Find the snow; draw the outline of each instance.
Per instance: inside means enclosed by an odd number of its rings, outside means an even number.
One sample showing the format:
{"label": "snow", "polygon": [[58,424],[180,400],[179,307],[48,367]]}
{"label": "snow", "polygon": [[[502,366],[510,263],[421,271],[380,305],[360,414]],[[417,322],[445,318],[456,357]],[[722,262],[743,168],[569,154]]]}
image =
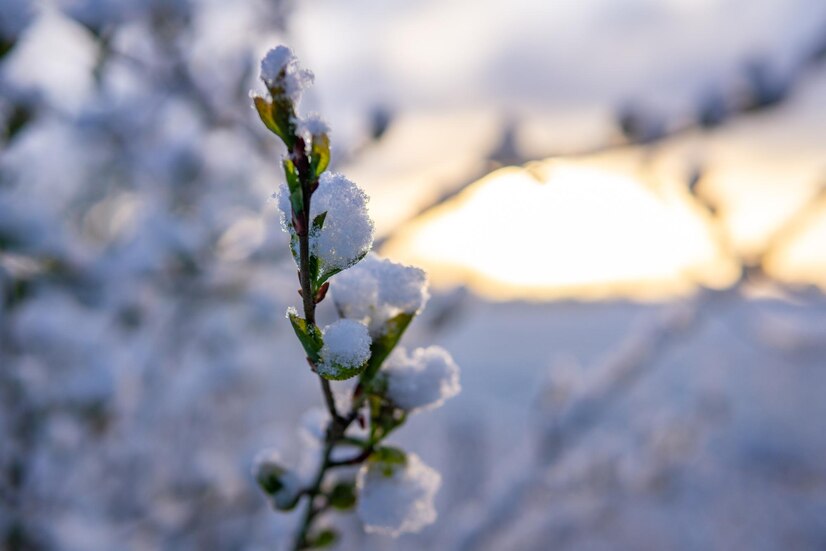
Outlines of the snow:
{"label": "snow", "polygon": [[411,355],[402,347],[395,349],[382,366],[381,375],[386,379],[388,387],[387,395],[395,405],[409,412],[413,412],[437,408],[460,392],[459,369],[448,352],[439,346],[432,346],[425,348],[417,348]]}
{"label": "snow", "polygon": [[297,62],[292,50],[282,45],[280,45],[275,48],[269,50],[266,55],[262,58],[260,65],[260,79],[269,84],[273,82],[281,72],[287,69],[288,64]]}
{"label": "snow", "polygon": [[283,467],[283,461],[277,449],[267,449],[260,452],[253,458],[252,473],[254,478],[270,497],[273,507],[281,510],[290,508],[301,488],[300,480],[294,474]]}
{"label": "snow", "polygon": [[352,376],[354,370],[365,364],[370,356],[371,339],[366,326],[359,321],[347,319],[340,319],[325,327],[323,333],[324,344],[320,352],[321,360],[317,367],[318,372],[327,377],[337,379]]}
{"label": "snow", "polygon": [[314,76],[311,71],[301,68],[297,59],[291,49],[279,44],[276,48],[270,49],[261,61],[260,68],[260,78],[270,89],[280,85],[295,104],[299,102],[303,91],[314,81]]}
{"label": "snow", "polygon": [[418,268],[396,263],[373,254],[369,254],[355,267],[335,277],[331,286],[334,301],[337,307],[345,317],[361,320],[368,324],[372,337],[380,334],[386,321],[400,313],[416,314],[423,309],[429,296],[427,289],[427,278],[425,272]]}
{"label": "snow", "polygon": [[330,420],[329,412],[326,408],[316,407],[308,410],[301,416],[300,425],[300,435],[305,442],[310,445],[315,445],[324,441],[326,434],[326,430]]}
{"label": "snow", "polygon": [[[320,176],[318,187],[311,197],[311,220],[322,213],[328,212],[321,231],[312,231],[310,237],[310,253],[319,259],[320,273],[343,270],[358,262],[371,248],[374,234],[374,225],[367,211],[368,196],[356,185],[341,174],[326,172]],[[281,226],[286,232],[294,233],[291,222],[291,208],[289,198],[289,190],[284,183],[278,189],[275,198],[281,212]]]}
{"label": "snow", "polygon": [[357,479],[358,496],[357,513],[364,524],[366,531],[396,537],[405,532],[415,532],[435,521],[437,514],[434,504],[434,498],[441,484],[441,477],[438,472],[423,463],[417,455],[408,452],[405,465],[389,464],[370,460],[360,468]]}
{"label": "snow", "polygon": [[330,131],[328,124],[324,121],[318,113],[311,113],[299,119],[297,131],[301,135],[305,137],[305,140],[308,144],[312,142],[306,138],[309,137],[319,136],[328,134]]}
{"label": "snow", "polygon": [[319,258],[322,273],[329,270],[342,270],[351,266],[369,251],[372,245],[374,233],[374,225],[367,211],[368,197],[357,185],[339,173],[326,172],[320,176],[319,186],[312,196],[311,209],[311,220],[322,213],[327,212],[323,228],[311,237],[311,252]]}

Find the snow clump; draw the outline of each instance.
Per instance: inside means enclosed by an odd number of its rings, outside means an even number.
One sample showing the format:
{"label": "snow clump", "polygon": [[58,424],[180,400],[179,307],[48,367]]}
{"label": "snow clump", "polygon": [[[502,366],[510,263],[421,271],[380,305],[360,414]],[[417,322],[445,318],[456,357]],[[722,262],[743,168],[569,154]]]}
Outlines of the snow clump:
{"label": "snow clump", "polygon": [[329,125],[316,113],[312,113],[298,120],[297,129],[297,133],[304,139],[307,144],[311,143],[312,137],[325,135],[329,133],[330,131]]}
{"label": "snow clump", "polygon": [[298,499],[301,488],[301,481],[296,475],[282,466],[281,458],[277,450],[269,449],[258,453],[253,460],[252,473],[258,483],[270,497],[272,505],[277,510],[287,510],[292,508]]}
{"label": "snow clump", "polygon": [[435,521],[437,515],[434,505],[434,498],[441,484],[441,477],[439,473],[422,462],[416,454],[408,453],[403,464],[369,461],[360,468],[357,478],[358,498],[357,513],[364,524],[367,532],[383,534],[395,537],[406,532],[415,532]]}
{"label": "snow clump", "polygon": [[[370,219],[367,209],[368,196],[357,185],[340,174],[326,172],[321,175],[318,188],[312,196],[310,219],[314,220],[319,214],[327,212],[322,229],[310,232],[310,254],[319,259],[319,274],[332,274],[350,267],[359,261],[371,249],[374,235],[374,222]],[[286,184],[281,184],[275,197],[281,211],[281,220],[282,228],[292,235],[295,231],[291,223],[292,216],[288,189]]]}
{"label": "snow clump", "polygon": [[318,373],[328,378],[337,379],[348,378],[352,376],[366,363],[370,356],[371,339],[366,326],[358,321],[347,319],[341,319],[323,328],[323,346],[320,352],[321,361],[316,365]]}
{"label": "snow clump", "polygon": [[450,354],[439,346],[431,346],[427,348],[418,348],[409,356],[404,348],[397,348],[387,359],[382,370],[382,374],[387,382],[387,397],[398,407],[409,412],[438,408],[446,400],[455,396],[460,392],[459,369]]}
{"label": "snow clump", "polygon": [[338,309],[345,317],[360,320],[367,324],[374,339],[381,334],[387,321],[400,313],[416,314],[421,311],[429,298],[426,273],[421,269],[392,262],[370,253],[365,259],[352,269],[337,276],[333,288],[333,299]]}
{"label": "snow clump", "polygon": [[281,45],[270,50],[261,61],[260,70],[260,77],[269,89],[281,87],[294,104],[298,103],[304,90],[314,81],[314,74],[309,70],[301,68],[297,59],[290,48]]}

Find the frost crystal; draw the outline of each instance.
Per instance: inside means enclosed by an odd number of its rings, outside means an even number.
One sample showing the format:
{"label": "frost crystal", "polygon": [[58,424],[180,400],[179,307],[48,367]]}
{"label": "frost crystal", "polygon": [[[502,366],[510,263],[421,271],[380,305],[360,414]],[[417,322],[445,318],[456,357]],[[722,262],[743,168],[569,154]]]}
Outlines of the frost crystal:
{"label": "frost crystal", "polygon": [[[346,269],[360,260],[369,250],[372,245],[374,230],[374,225],[367,212],[368,197],[358,186],[340,174],[326,172],[320,176],[318,188],[312,196],[310,220],[327,211],[322,230],[310,233],[310,253],[319,259],[319,274],[332,273]],[[281,211],[281,223],[286,232],[294,233],[291,222],[291,210],[288,187],[282,184],[275,196]]]}
{"label": "frost crystal", "polygon": [[364,524],[366,531],[389,535],[395,537],[404,532],[415,532],[435,521],[437,515],[434,505],[435,495],[441,483],[441,477],[439,473],[422,462],[416,454],[407,454],[405,465],[370,461],[362,466],[357,477],[358,498],[357,513]]}
{"label": "frost crystal", "polygon": [[333,293],[334,302],[345,317],[361,320],[368,324],[371,335],[375,337],[381,334],[386,321],[402,312],[413,314],[418,313],[424,306],[428,298],[426,273],[420,269],[395,263],[381,258],[374,254],[369,254],[365,259],[352,269],[336,277]]}
{"label": "frost crystal", "polygon": [[294,506],[301,488],[301,483],[297,476],[283,467],[279,453],[273,449],[260,451],[255,457],[253,461],[252,473],[258,483],[270,497],[274,508],[281,510],[287,510]]}
{"label": "frost crystal", "polygon": [[294,103],[298,102],[304,89],[313,82],[314,76],[312,72],[301,68],[291,49],[284,46],[279,46],[270,50],[261,61],[260,72],[260,79],[270,88],[281,87]]}
{"label": "frost crystal", "polygon": [[434,409],[442,405],[444,401],[458,394],[461,389],[459,381],[459,369],[448,352],[439,346],[417,349],[409,356],[404,348],[397,348],[387,359],[381,374],[386,378],[388,398],[398,407],[409,412],[413,412],[428,409]]}
{"label": "frost crystal", "polygon": [[367,328],[363,323],[353,320],[341,319],[325,327],[323,331],[324,344],[320,352],[321,360],[317,366],[318,373],[331,378],[347,378],[352,371],[358,369],[369,359],[371,341]]}

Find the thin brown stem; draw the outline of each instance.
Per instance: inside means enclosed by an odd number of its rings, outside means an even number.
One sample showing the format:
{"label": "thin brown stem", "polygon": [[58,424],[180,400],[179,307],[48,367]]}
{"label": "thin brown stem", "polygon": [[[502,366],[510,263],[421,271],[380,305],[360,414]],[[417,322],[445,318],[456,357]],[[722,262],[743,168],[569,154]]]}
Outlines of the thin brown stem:
{"label": "thin brown stem", "polygon": [[327,468],[333,468],[347,466],[351,466],[358,465],[367,460],[374,450],[372,446],[367,446],[362,452],[355,456],[347,459],[336,461],[330,461]]}
{"label": "thin brown stem", "polygon": [[[340,416],[336,407],[333,393],[329,381],[319,375],[324,400],[331,417],[326,433],[326,440],[322,459],[312,485],[304,492],[307,496],[307,505],[294,545],[294,550],[306,549],[309,544],[309,536],[314,520],[326,507],[317,503],[318,496],[322,494],[322,486],[327,472],[334,464],[331,460],[332,453],[337,443],[341,442],[348,427],[357,416],[357,410],[362,400],[353,401],[353,410],[345,417]],[[296,227],[299,240],[299,277],[305,319],[308,324],[315,324],[315,292],[310,272],[310,256],[309,237],[311,200],[315,177],[310,172],[310,163],[306,154],[304,141],[299,136],[290,154],[291,159],[298,172],[302,188],[303,212],[292,214],[299,222]]]}

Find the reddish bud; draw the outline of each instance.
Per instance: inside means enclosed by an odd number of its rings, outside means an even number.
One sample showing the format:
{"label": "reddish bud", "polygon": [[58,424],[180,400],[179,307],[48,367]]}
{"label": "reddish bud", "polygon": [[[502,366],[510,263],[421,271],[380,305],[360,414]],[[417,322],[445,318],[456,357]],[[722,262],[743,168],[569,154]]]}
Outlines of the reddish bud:
{"label": "reddish bud", "polygon": [[329,288],[329,282],[325,282],[318,290],[315,295],[314,300],[316,304],[320,303],[325,297]]}
{"label": "reddish bud", "polygon": [[292,218],[292,223],[295,230],[298,235],[306,235],[306,224],[304,223],[304,219],[303,215],[297,215],[293,211]]}

